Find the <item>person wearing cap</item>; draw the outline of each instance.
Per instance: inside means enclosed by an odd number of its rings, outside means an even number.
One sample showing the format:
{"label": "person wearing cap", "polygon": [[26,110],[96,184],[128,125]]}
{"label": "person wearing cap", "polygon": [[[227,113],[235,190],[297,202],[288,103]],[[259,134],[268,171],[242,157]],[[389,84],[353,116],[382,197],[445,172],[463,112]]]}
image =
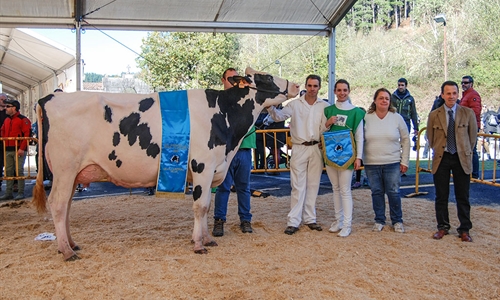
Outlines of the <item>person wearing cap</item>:
{"label": "person wearing cap", "polygon": [[[8,98],[6,94],[4,93],[0,93],[0,129],[4,122],[4,121],[7,117],[6,111],[5,110],[5,106],[6,104],[4,103]],[[4,161],[4,150],[3,143],[0,143],[0,178],[3,177]],[[2,190],[1,186],[2,182],[0,179],[0,191]]]}
{"label": "person wearing cap", "polygon": [[[30,137],[31,127],[31,121],[27,118],[19,113],[20,103],[16,100],[6,100],[5,103],[7,117],[4,122],[1,128],[1,137]],[[28,150],[28,140],[7,140],[5,143],[6,158],[5,165],[6,176],[12,177],[15,176],[24,176],[24,164]],[[6,193],[0,198],[0,200],[8,200],[12,199],[16,200],[20,200],[24,198],[24,194],[25,180],[18,180],[18,194],[14,198],[13,191],[13,181],[9,180],[7,183]],[[16,161],[18,173],[16,175]]]}

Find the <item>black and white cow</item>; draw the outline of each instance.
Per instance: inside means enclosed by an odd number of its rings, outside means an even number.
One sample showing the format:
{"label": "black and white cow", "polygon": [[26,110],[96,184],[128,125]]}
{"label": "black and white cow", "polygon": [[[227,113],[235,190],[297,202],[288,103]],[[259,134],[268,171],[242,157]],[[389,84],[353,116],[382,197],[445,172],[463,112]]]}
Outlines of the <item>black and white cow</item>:
{"label": "black and white cow", "polygon": [[[72,93],[57,93],[40,99],[37,111],[41,145],[39,151],[43,151],[53,175],[53,184],[48,200],[55,226],[59,252],[63,254],[65,260],[79,259],[75,251],[80,249],[70,235],[69,214],[72,198],[76,185],[105,180],[130,188],[155,186],[159,168],[162,123],[157,93],[147,95],[76,92]],[[267,106],[276,105],[299,94],[299,85],[247,68],[245,77],[234,77],[237,83],[233,88],[226,90],[187,90],[191,132],[189,156],[188,181],[193,183],[194,230],[192,236],[195,253],[206,253],[204,246],[217,246],[208,231],[207,216],[211,200],[211,188],[220,184],[226,175],[228,167],[244,136],[253,125],[262,109]],[[42,182],[43,174],[39,171],[35,188],[33,202],[40,213],[46,211],[46,196]]]}

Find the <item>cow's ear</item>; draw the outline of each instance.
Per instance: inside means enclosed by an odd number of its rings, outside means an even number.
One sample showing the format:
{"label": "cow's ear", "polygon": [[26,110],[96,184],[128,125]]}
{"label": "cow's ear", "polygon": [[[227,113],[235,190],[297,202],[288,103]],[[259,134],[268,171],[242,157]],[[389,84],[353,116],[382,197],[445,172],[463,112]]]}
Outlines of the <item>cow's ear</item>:
{"label": "cow's ear", "polygon": [[233,77],[228,77],[228,81],[234,86],[238,85],[239,88],[243,88],[250,85],[252,82],[252,81],[249,76],[244,76],[246,77],[240,76],[231,76]]}

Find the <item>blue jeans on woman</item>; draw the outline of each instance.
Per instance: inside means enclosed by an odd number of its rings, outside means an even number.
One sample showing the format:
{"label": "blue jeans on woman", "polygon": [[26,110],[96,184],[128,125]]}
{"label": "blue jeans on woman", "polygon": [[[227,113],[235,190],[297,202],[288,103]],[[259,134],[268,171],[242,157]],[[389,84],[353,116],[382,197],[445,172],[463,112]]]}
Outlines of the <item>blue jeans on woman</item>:
{"label": "blue jeans on woman", "polygon": [[372,203],[375,214],[375,222],[385,225],[386,218],[385,213],[385,195],[387,195],[390,209],[390,217],[393,225],[396,223],[402,223],[402,209],[400,193],[400,162],[382,165],[364,165],[365,172],[369,180],[372,194]]}

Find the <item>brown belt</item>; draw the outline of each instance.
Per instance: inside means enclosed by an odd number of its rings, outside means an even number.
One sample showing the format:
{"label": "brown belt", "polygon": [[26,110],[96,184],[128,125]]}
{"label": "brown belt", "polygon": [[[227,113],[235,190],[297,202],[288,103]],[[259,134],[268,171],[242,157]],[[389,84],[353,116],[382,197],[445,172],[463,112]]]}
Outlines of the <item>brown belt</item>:
{"label": "brown belt", "polygon": [[319,141],[310,141],[308,142],[303,142],[302,145],[309,146],[315,145],[319,143]]}

